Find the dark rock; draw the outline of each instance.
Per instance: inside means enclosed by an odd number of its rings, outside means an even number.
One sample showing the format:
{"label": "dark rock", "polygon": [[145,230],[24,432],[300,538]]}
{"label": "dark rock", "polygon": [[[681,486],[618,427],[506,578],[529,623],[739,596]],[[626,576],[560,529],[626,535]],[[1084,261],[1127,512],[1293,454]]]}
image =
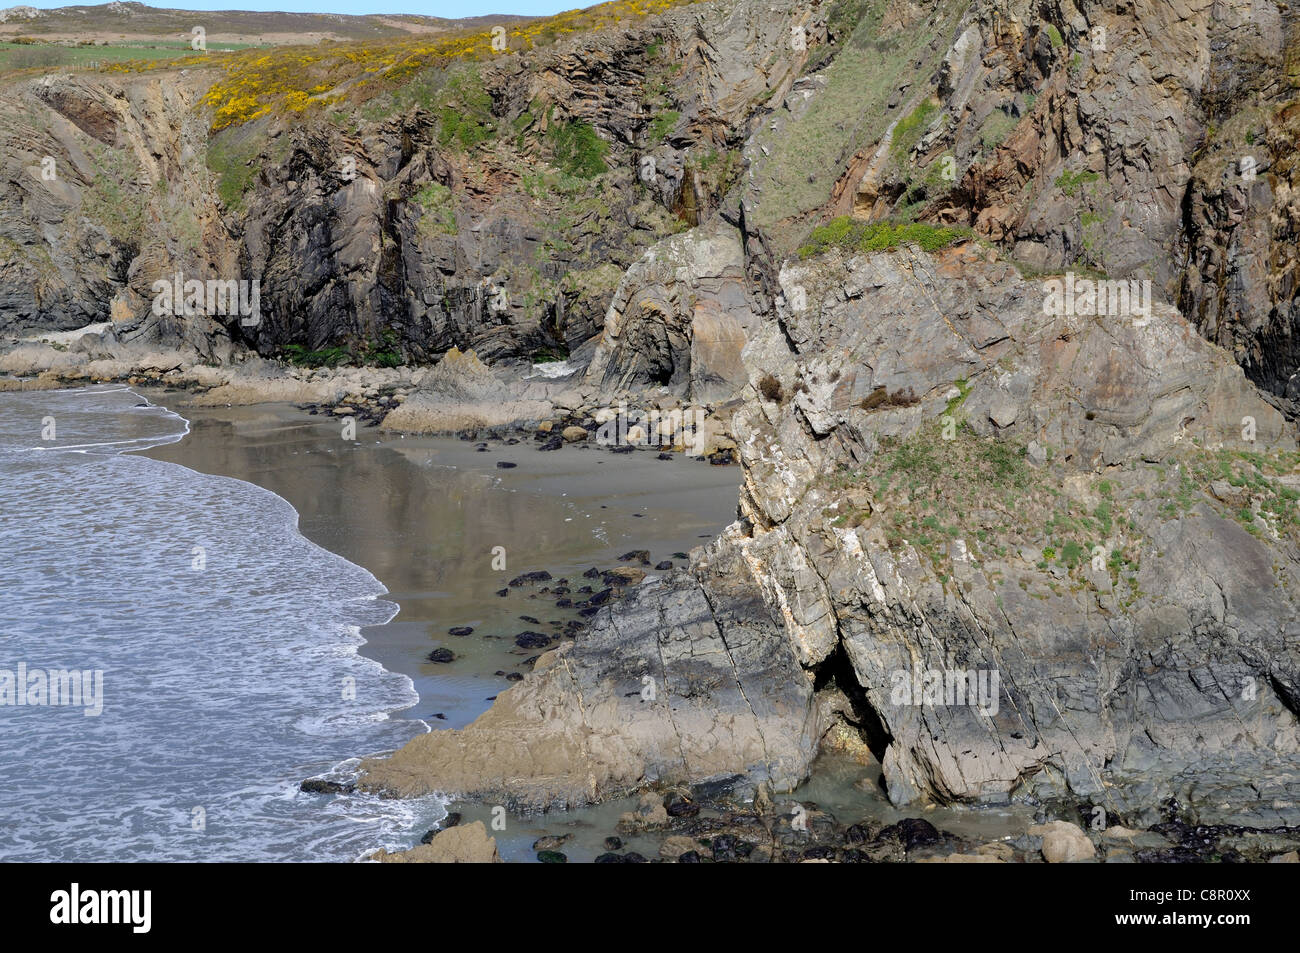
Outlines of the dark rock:
{"label": "dark rock", "polygon": [[655,565],[655,571],[668,571],[673,569],[673,563],[668,560],[664,560]]}
{"label": "dark rock", "polygon": [[537,860],[541,863],[567,863],[568,858],[564,853],[554,850],[541,850],[536,853]]}
{"label": "dark rock", "polygon": [[500,469],[509,469],[516,468],[518,464],[508,461],[496,461],[495,466]]}
{"label": "dark rock", "polygon": [[455,655],[453,651],[444,647],[440,647],[431,651],[426,657],[431,662],[446,664],[454,661]]}
{"label": "dark rock", "polygon": [[538,632],[532,631],[527,631],[517,635],[514,640],[516,645],[521,648],[533,649],[536,648],[543,648],[550,644],[553,640],[551,636]]}
{"label": "dark rock", "polygon": [[867,828],[860,824],[855,824],[846,829],[844,839],[846,843],[855,844],[862,844],[867,842],[872,839]]}
{"label": "dark rock", "polygon": [[561,449],[564,445],[564,441],[562,436],[556,435],[547,440],[538,447],[538,451],[552,451]]}
{"label": "dark rock", "polygon": [[439,822],[439,824],[424,834],[421,838],[420,843],[425,844],[430,843],[435,835],[440,832],[459,825],[462,819],[462,815],[458,812],[451,812]]}
{"label": "dark rock", "polygon": [[928,846],[938,842],[941,838],[940,832],[926,820],[918,818],[908,818],[881,830],[876,839],[878,841],[890,837],[897,838],[908,852],[918,848]]}
{"label": "dark rock", "polygon": [[623,846],[623,842],[622,839],[616,836],[609,836],[604,839],[603,847],[604,846],[606,850],[612,851],[621,850]]}
{"label": "dark rock", "polygon": [[496,595],[500,597],[506,597],[509,593],[509,588],[504,588],[496,591]]}
{"label": "dark rock", "polygon": [[345,783],[321,779],[307,779],[300,783],[300,790],[305,793],[322,794],[351,794],[355,789],[355,785],[351,783]]}
{"label": "dark rock", "polygon": [[475,630],[470,626],[456,626],[449,629],[448,633],[453,636],[461,637],[470,635]]}
{"label": "dark rock", "polygon": [[520,575],[511,580],[508,584],[511,587],[516,587],[531,583],[547,581],[552,579],[551,574],[545,570],[528,572]]}
{"label": "dark rock", "polygon": [[624,562],[637,561],[644,565],[649,565],[650,561],[650,554],[648,550],[636,550],[625,553],[618,557],[619,561]]}
{"label": "dark rock", "polygon": [[684,795],[674,792],[665,796],[663,804],[670,817],[696,817],[700,811],[700,805],[695,801]]}

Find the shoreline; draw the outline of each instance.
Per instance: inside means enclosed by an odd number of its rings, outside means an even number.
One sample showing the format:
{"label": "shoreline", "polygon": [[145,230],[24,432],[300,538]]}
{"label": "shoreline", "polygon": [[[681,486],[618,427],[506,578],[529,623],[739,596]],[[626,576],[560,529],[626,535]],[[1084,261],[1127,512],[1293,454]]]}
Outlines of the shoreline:
{"label": "shoreline", "polygon": [[[530,668],[539,651],[516,648],[509,639],[518,631],[569,634],[581,615],[547,605],[548,596],[507,582],[522,574],[543,569],[577,589],[585,570],[623,567],[651,574],[665,561],[682,566],[681,554],[714,537],[734,512],[739,471],[684,459],[660,460],[655,453],[616,454],[569,446],[557,453],[540,453],[531,442],[492,441],[486,451],[454,437],[411,437],[358,426],[356,442],[339,441],[336,421],[281,403],[219,409],[189,406],[186,393],[136,387],[136,393],[189,421],[190,433],[178,443],[145,451],[146,455],[252,483],[285,499],[299,515],[298,530],[310,541],[371,573],[383,589],[375,598],[397,607],[387,623],[363,627],[358,652],[392,672],[410,678],[420,701],[390,717],[420,720],[432,730],[465,726],[489,708],[497,693]],[[414,549],[436,558],[436,547],[456,543],[448,534],[427,539],[411,527],[391,537],[385,530],[412,520],[433,531],[459,509],[465,517],[457,532],[480,537],[468,524],[475,513],[493,522],[508,548],[505,571],[471,570],[455,565],[475,543],[464,539],[459,554],[420,571]],[[511,820],[519,835],[495,834],[507,860],[532,860],[531,842],[567,825],[608,821],[610,830],[631,803],[620,799],[594,808]],[[429,662],[428,651],[447,647],[457,656],[449,665]],[[650,550],[649,565],[617,558],[637,550]],[[516,553],[520,539],[537,536],[536,553]],[[468,638],[448,635],[448,629],[464,624],[475,630]],[[522,534],[501,535],[518,518],[530,528]],[[358,484],[383,490],[363,499]],[[487,567],[491,548],[477,545]],[[497,461],[517,463],[512,469],[498,469]],[[422,831],[413,831],[410,846],[416,844]],[[476,809],[459,805],[467,817]]]}

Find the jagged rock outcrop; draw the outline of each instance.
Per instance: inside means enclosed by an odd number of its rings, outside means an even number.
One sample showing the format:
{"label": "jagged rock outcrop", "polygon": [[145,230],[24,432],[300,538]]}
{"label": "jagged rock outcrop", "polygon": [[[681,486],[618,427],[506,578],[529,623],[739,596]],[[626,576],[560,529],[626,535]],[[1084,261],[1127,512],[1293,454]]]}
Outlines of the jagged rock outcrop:
{"label": "jagged rock outcrop", "polygon": [[492,708],[465,729],[424,734],[388,758],[363,761],[363,788],[408,796],[440,791],[499,801],[524,810],[580,805],[624,793],[651,781],[671,782],[740,776],[768,779],[787,789],[806,774],[824,726],[813,702],[813,679],[802,670],[782,629],[781,616],[758,598],[757,581],[738,554],[726,554],[696,577],[680,574],[648,581],[621,603],[618,612],[602,611],[588,634],[540,657],[532,674],[499,695]]}
{"label": "jagged rock outcrop", "polygon": [[485,825],[480,820],[469,824],[450,827],[435,834],[430,841],[405,851],[390,852],[384,849],[377,851],[368,859],[382,863],[501,863],[494,839],[488,835]]}
{"label": "jagged rock outcrop", "polygon": [[751,309],[745,279],[743,251],[738,233],[719,219],[709,225],[658,243],[623,275],[586,375],[587,382],[606,391],[665,386],[690,399],[703,402],[730,400],[748,381],[741,354],[759,321]]}
{"label": "jagged rock outcrop", "polygon": [[546,417],[552,412],[552,404],[541,396],[545,388],[534,389],[510,385],[481,362],[473,351],[463,353],[453,347],[438,365],[425,375],[419,389],[398,408],[386,416],[383,425],[386,429],[423,432],[453,432],[501,426],[520,421],[535,421]]}

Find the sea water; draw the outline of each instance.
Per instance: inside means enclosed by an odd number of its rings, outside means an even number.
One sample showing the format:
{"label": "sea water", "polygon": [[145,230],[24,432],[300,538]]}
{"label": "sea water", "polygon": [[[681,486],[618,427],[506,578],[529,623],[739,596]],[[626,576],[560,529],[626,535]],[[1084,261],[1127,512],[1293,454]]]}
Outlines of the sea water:
{"label": "sea water", "polygon": [[[361,626],[383,624],[397,611],[374,575],[303,538],[295,510],[278,495],[243,481],[205,474],[129,452],[180,440],[187,432],[187,422],[121,386],[0,394],[0,827],[0,860],[134,861],[353,860],[380,846],[404,847],[446,813],[441,800],[387,801],[364,795],[314,795],[298,790],[304,777],[349,778],[355,754],[393,750],[429,726],[401,713],[418,701],[411,681],[358,654]],[[50,672],[85,673],[88,696],[99,678],[100,697],[90,700],[36,686]]]}

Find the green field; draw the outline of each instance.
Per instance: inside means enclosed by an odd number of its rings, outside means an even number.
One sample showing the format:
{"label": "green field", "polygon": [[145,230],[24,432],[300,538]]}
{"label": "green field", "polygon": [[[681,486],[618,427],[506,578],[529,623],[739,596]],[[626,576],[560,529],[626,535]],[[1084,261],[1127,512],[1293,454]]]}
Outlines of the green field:
{"label": "green field", "polygon": [[[201,56],[206,55],[192,49],[188,41],[178,40],[158,40],[154,41],[99,45],[65,45],[46,43],[29,43],[0,42],[0,70],[7,71],[23,69],[47,69],[65,67],[93,67],[101,63],[140,60],[168,59],[183,56]],[[209,43],[209,51],[244,49],[255,44]]]}

